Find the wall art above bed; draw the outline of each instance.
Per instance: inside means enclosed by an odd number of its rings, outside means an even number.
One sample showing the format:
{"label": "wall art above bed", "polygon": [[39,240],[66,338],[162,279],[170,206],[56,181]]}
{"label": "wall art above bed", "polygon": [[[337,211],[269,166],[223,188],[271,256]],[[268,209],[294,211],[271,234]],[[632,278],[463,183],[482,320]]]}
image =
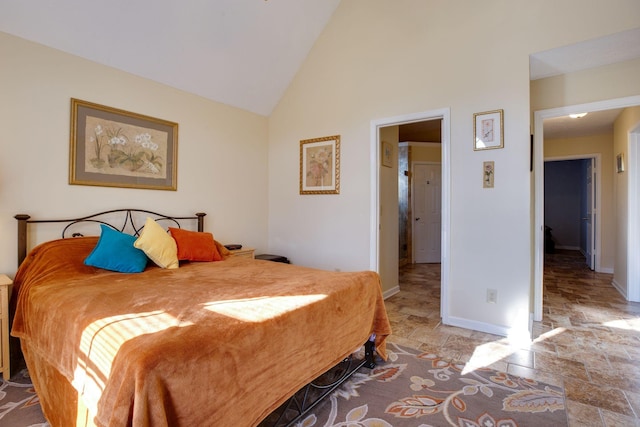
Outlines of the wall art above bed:
{"label": "wall art above bed", "polygon": [[71,112],[70,171],[69,184],[166,190],[177,190],[177,160],[178,124],[168,121],[101,105],[71,98]]}

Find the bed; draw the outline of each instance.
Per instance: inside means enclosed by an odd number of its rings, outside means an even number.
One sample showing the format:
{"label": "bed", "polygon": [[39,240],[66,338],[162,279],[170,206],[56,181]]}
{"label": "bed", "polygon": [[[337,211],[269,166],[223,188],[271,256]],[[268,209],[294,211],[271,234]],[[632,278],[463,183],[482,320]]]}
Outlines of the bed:
{"label": "bed", "polygon": [[[37,245],[26,256],[27,230],[39,221],[17,214],[19,268],[14,281],[15,311],[11,334],[18,339],[45,415],[52,426],[255,426],[308,383],[342,361],[367,341],[378,356],[386,359],[385,341],[390,329],[376,272],[330,272],[287,264],[230,256],[211,234],[203,232],[204,214],[179,219],[148,211],[127,209],[106,212],[110,217],[124,212],[124,226],[113,226],[94,215],[71,220],[54,220],[66,224],[62,237]],[[213,261],[180,260],[178,267],[159,266],[154,254],[140,273],[125,273],[85,264],[105,242],[108,231],[131,236],[138,243],[159,224],[165,235],[211,236],[221,260]],[[100,224],[100,234],[93,236],[73,232],[73,228],[86,221]],[[198,231],[186,231],[177,220],[196,221]],[[178,253],[188,245],[175,238]],[[135,222],[136,215],[146,217],[142,227]]]}

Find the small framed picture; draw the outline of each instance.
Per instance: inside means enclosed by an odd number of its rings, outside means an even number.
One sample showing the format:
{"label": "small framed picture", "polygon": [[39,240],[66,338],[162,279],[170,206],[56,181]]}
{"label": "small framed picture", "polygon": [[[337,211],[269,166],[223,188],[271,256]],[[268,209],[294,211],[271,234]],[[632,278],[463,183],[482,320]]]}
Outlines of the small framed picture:
{"label": "small framed picture", "polygon": [[382,152],[381,161],[383,166],[388,167],[392,167],[393,161],[393,148],[391,143],[383,141],[382,144]]}
{"label": "small framed picture", "polygon": [[474,150],[479,150],[503,148],[504,146],[503,129],[503,111],[502,109],[496,110],[479,113],[474,113]]}
{"label": "small framed picture", "polygon": [[495,166],[494,161],[484,161],[483,164],[483,188],[494,188],[494,180]]}
{"label": "small framed picture", "polygon": [[340,135],[309,139],[300,141],[300,194],[339,194],[340,186]]}
{"label": "small framed picture", "polygon": [[619,153],[616,157],[616,167],[617,173],[621,173],[624,172],[624,155],[623,153]]}

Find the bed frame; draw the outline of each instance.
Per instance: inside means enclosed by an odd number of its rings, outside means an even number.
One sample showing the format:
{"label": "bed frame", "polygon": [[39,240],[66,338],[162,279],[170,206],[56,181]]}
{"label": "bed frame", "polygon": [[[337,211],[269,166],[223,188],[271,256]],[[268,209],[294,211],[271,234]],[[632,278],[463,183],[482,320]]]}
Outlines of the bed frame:
{"label": "bed frame", "polygon": [[[94,223],[106,225],[116,230],[123,232],[129,226],[135,236],[138,236],[144,226],[145,217],[151,217],[157,222],[165,222],[180,228],[181,226],[179,221],[188,220],[193,220],[197,221],[197,231],[201,232],[204,231],[204,218],[207,214],[201,212],[194,215],[185,217],[169,216],[146,210],[138,209],[114,209],[82,217],[69,219],[39,220],[31,220],[29,215],[25,214],[18,214],[13,217],[18,221],[17,240],[18,267],[26,257],[27,253],[27,225],[38,223],[66,223],[61,234],[62,238],[83,236],[81,233],[73,233],[69,236],[74,226],[83,223]],[[121,216],[118,223],[121,221],[121,225],[114,225],[111,221],[118,220],[117,216]],[[145,216],[141,219],[142,225],[139,224],[140,217],[135,214]]]}
{"label": "bed frame", "polygon": [[[372,369],[376,366],[375,359],[375,334],[364,345],[364,355],[363,359],[357,359],[350,355],[337,365],[308,384],[297,392],[281,406],[260,423],[259,427],[290,427],[299,421],[354,374],[361,367]],[[28,224],[57,223],[66,224],[62,230],[61,238],[84,236],[78,232],[73,232],[74,226],[84,223],[91,223],[102,224],[122,232],[127,231],[138,237],[148,216],[157,222],[166,223],[181,228],[180,221],[195,220],[197,225],[197,231],[203,232],[206,213],[199,212],[191,216],[169,216],[151,211],[139,209],[114,209],[78,218],[46,220],[32,220],[28,214],[18,214],[13,217],[18,221],[17,242],[18,266],[23,262],[27,255],[28,237]]]}
{"label": "bed frame", "polygon": [[258,427],[291,427],[300,421],[329,395],[331,394],[347,380],[358,370],[362,367],[372,369],[376,366],[374,352],[374,346],[375,336],[373,336],[364,344],[364,358],[360,359],[355,359],[352,354],[334,367],[311,382],[297,392],[281,406],[261,422]]}

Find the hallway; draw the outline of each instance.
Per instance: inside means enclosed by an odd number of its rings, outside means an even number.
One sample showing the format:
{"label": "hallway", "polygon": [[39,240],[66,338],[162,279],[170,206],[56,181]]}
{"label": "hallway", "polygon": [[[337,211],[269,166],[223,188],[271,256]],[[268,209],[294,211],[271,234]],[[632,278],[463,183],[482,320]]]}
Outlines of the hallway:
{"label": "hallway", "polygon": [[544,313],[542,322],[534,322],[534,340],[529,344],[515,344],[503,337],[440,324],[440,264],[410,264],[400,269],[400,292],[385,301],[393,329],[390,341],[435,353],[445,358],[465,362],[470,367],[487,366],[513,374],[564,387],[571,426],[640,426],[640,315],[640,303],[628,303],[611,285],[612,275],[592,272],[584,263],[584,257],[574,251],[559,251],[555,254],[545,256],[544,297]]}

